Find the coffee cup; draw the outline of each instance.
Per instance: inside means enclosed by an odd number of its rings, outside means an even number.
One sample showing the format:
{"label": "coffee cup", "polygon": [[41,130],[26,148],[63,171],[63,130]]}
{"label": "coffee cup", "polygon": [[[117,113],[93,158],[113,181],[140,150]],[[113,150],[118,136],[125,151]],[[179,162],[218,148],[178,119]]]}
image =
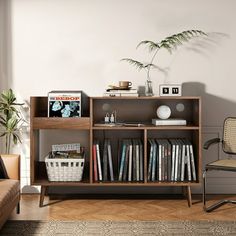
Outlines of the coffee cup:
{"label": "coffee cup", "polygon": [[130,88],[132,86],[132,82],[128,81],[119,81],[119,87],[126,88]]}

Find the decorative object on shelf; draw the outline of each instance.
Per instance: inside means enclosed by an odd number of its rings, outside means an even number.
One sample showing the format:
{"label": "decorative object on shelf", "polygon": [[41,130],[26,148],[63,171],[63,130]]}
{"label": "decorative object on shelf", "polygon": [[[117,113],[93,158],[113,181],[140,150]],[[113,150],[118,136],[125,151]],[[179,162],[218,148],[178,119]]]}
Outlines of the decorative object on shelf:
{"label": "decorative object on shelf", "polygon": [[80,117],[84,115],[87,113],[88,105],[88,99],[86,94],[81,91],[52,91],[48,93],[48,117]]}
{"label": "decorative object on shelf", "polygon": [[104,118],[104,123],[107,124],[110,122],[110,117],[109,113],[106,113],[105,117]]}
{"label": "decorative object on shelf", "polygon": [[20,108],[22,108],[24,104],[22,103],[17,103],[16,101],[16,97],[12,89],[8,89],[10,90],[3,91],[1,94],[0,101],[0,126],[2,129],[0,136],[1,137],[5,137],[5,151],[8,155],[10,152],[11,144],[12,140],[14,144],[21,142],[20,131],[22,127],[26,121],[22,115]]}
{"label": "decorative object on shelf", "polygon": [[119,81],[119,87],[122,88],[126,89],[130,89],[132,85],[132,82],[128,81]]}
{"label": "decorative object on shelf", "polygon": [[163,69],[154,64],[154,61],[156,56],[160,49],[164,48],[164,49],[168,50],[168,52],[172,53],[172,51],[178,48],[178,46],[182,45],[183,43],[187,42],[193,38],[200,36],[204,36],[208,35],[204,32],[200,30],[188,30],[169,36],[158,42],[155,42],[148,40],[141,41],[137,46],[138,49],[141,45],[144,45],[148,47],[150,53],[152,53],[151,59],[149,63],[146,63],[142,62],[129,58],[124,58],[120,60],[125,61],[134,66],[139,70],[145,69],[144,70],[146,71],[147,75],[147,83],[146,96],[153,96],[151,83],[148,82],[151,81],[150,72],[151,68],[154,68],[159,70],[160,71],[165,72]]}
{"label": "decorative object on shelf", "polygon": [[182,96],[182,87],[181,85],[167,84],[163,84],[159,86],[159,96]]}
{"label": "decorative object on shelf", "polygon": [[163,105],[162,105],[158,107],[156,112],[158,117],[158,118],[163,119],[167,119],[169,118],[171,114],[171,110],[169,106]]}
{"label": "decorative object on shelf", "polygon": [[185,109],[185,105],[183,103],[180,103],[176,104],[176,110],[179,112],[183,112]]}
{"label": "decorative object on shelf", "polygon": [[152,81],[151,80],[147,80],[145,86],[145,95],[148,96],[153,96],[154,94],[153,95],[153,90]]}

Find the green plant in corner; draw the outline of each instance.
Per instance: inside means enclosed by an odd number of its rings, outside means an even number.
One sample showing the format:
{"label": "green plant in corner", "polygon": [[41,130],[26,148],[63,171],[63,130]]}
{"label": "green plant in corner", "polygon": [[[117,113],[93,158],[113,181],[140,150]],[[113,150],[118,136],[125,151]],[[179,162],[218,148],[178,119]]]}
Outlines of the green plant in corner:
{"label": "green plant in corner", "polygon": [[22,141],[21,140],[19,133],[20,129],[22,125],[25,121],[22,117],[20,110],[18,108],[23,106],[24,104],[16,102],[16,98],[14,93],[13,93],[12,89],[8,89],[10,90],[3,91],[0,96],[0,125],[2,126],[1,131],[0,137],[5,137],[5,141],[6,153],[9,154],[10,152],[11,142],[13,141],[14,145],[15,144]]}
{"label": "green plant in corner", "polygon": [[151,83],[150,72],[151,68],[155,68],[161,70],[163,70],[153,63],[156,56],[160,49],[164,48],[164,49],[168,50],[169,53],[172,53],[172,51],[177,49],[178,47],[179,46],[186,42],[187,42],[192,39],[199,36],[204,36],[208,35],[204,32],[200,30],[187,30],[182,32],[169,36],[158,42],[155,42],[148,40],[141,41],[137,46],[136,48],[138,48],[141,46],[145,45],[149,48],[149,53],[152,53],[151,59],[149,63],[145,63],[129,58],[124,58],[120,60],[125,61],[127,62],[133,66],[135,66],[139,71],[144,69],[146,71],[147,75],[147,95],[152,96],[153,94]]}

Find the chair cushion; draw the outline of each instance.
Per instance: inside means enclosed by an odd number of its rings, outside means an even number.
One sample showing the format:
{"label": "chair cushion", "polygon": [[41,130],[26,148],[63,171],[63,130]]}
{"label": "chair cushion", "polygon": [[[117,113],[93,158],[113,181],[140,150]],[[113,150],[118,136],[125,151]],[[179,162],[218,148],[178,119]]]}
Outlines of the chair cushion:
{"label": "chair cushion", "polygon": [[0,217],[4,214],[6,214],[7,208],[8,210],[10,205],[13,202],[17,195],[19,195],[20,190],[20,186],[19,181],[15,180],[7,179],[0,179]]}
{"label": "chair cushion", "polygon": [[0,179],[9,179],[5,166],[3,161],[1,157],[0,158]]}
{"label": "chair cushion", "polygon": [[236,171],[236,160],[234,159],[224,159],[222,160],[218,160],[213,162],[206,165],[206,168],[215,169],[225,170],[232,171]]}

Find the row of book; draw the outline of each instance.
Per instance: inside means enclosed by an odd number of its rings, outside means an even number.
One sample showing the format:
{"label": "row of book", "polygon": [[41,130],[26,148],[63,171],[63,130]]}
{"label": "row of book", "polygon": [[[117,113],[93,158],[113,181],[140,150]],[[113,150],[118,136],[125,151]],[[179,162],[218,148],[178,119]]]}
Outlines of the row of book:
{"label": "row of book", "polygon": [[113,159],[112,154],[111,139],[105,139],[103,145],[97,140],[94,141],[93,146],[93,167],[94,181],[114,181],[115,179],[119,181],[144,181],[143,160],[143,146],[141,140],[137,139],[125,139],[120,141],[119,145],[118,162],[117,160],[118,165],[116,165],[116,173],[114,173]]}
{"label": "row of book", "polygon": [[[147,172],[147,181],[170,182],[196,181],[197,179],[193,147],[192,143],[187,139],[148,139],[148,144],[147,148],[148,153]],[[114,164],[111,140],[106,138],[103,143],[95,140],[93,144],[93,169],[94,181],[107,181],[140,182],[144,181],[144,155],[143,144],[140,139],[124,139],[119,142],[118,149],[118,157]]]}
{"label": "row of book", "polygon": [[148,142],[149,143],[148,148],[149,157],[148,166],[148,181],[156,181],[175,182],[192,181],[196,181],[197,178],[196,173],[195,162],[194,157],[193,146],[189,140],[185,139],[149,139]]}
{"label": "row of book", "polygon": [[142,181],[144,180],[143,161],[143,148],[142,141],[139,139],[126,139],[121,141],[121,147],[120,156],[119,161],[120,159],[119,166],[119,173],[118,180],[121,181]]}

